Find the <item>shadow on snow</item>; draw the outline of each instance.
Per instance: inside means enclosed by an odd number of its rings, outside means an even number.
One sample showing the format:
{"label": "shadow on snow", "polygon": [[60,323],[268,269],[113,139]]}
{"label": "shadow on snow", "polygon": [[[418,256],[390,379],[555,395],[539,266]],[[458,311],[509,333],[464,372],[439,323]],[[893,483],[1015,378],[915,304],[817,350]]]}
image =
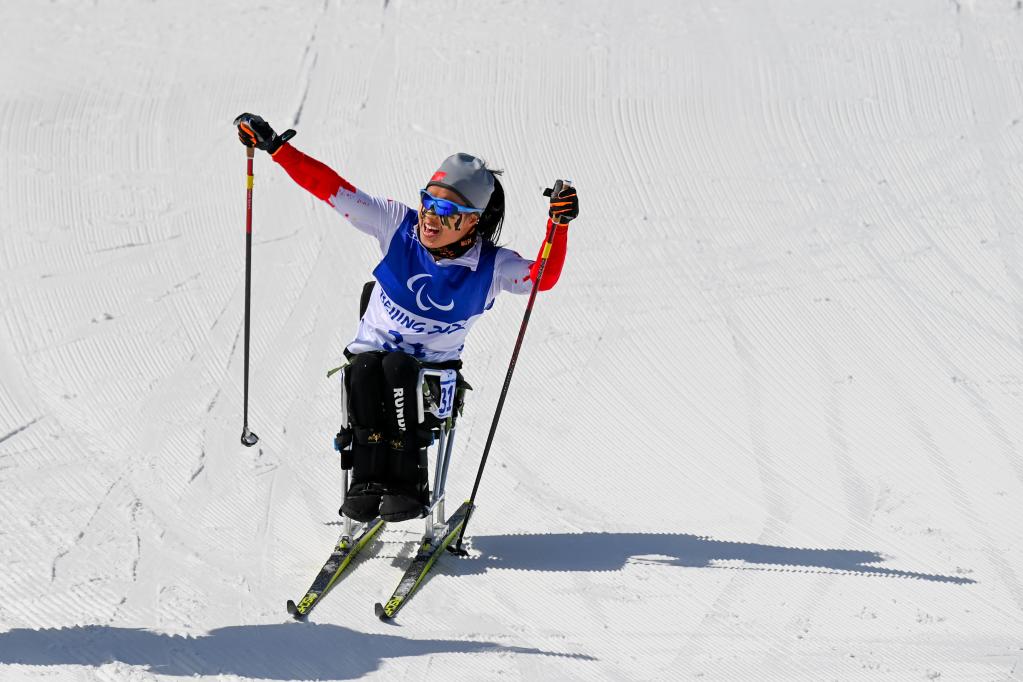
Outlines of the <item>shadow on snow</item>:
{"label": "shadow on snow", "polygon": [[[198,637],[163,634],[147,630],[94,625],[56,629],[17,629],[0,634],[0,664],[51,665],[99,665],[116,661],[143,667],[157,674],[179,676],[231,674],[240,676],[284,680],[356,678],[378,669],[383,659],[446,653],[511,653],[566,656],[553,652],[481,642],[446,640],[416,640],[393,635],[362,633],[337,625],[288,623],[220,628]],[[912,579],[967,585],[976,582],[965,577],[908,571],[875,565],[887,560],[881,553],[861,550],[796,548],[716,540],[685,534],[605,533],[475,536],[471,546],[482,554],[476,559],[460,561],[450,557],[439,563],[436,572],[464,576],[501,568],[540,571],[616,571],[631,562],[684,567],[719,567],[741,569],[843,574]]]}
{"label": "shadow on snow", "polygon": [[566,656],[536,649],[505,646],[487,642],[443,640],[419,640],[384,634],[369,634],[334,625],[285,623],[277,624],[223,627],[197,637],[163,634],[147,630],[96,625],[41,630],[17,629],[0,634],[0,664],[97,666],[115,661],[140,666],[154,673],[175,676],[212,675],[224,674],[281,680],[330,679],[354,679],[378,669],[383,659],[446,653],[511,653]]}
{"label": "shadow on snow", "polygon": [[[562,534],[477,536],[472,538],[472,548],[482,554],[479,558],[453,565],[449,561],[441,571],[456,575],[465,575],[500,568],[543,571],[620,571],[629,561],[685,567],[747,568],[751,570],[784,570],[796,572],[827,572],[922,580],[959,584],[971,584],[976,581],[964,577],[908,571],[874,565],[885,561],[887,557],[877,552],[860,550],[796,548],[749,543],[721,541],[687,534],[605,533]],[[746,566],[720,562],[743,562]]]}

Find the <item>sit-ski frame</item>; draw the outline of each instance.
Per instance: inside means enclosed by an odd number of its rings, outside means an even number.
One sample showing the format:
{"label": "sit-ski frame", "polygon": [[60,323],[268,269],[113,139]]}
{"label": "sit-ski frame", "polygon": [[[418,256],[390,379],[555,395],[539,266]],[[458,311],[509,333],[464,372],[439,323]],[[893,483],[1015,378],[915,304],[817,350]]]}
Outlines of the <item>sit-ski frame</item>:
{"label": "sit-ski frame", "polygon": [[[445,526],[445,486],[454,441],[455,431],[453,414],[456,390],[457,372],[452,369],[437,369],[421,368],[417,384],[417,412],[418,424],[423,424],[427,409],[442,420],[438,429],[437,450],[430,504],[425,520],[424,540],[432,542],[437,528]],[[440,404],[432,403],[424,407],[423,388],[426,377],[435,377],[439,380],[441,389]],[[343,425],[348,426],[348,397],[345,389],[344,374],[346,367],[340,369],[341,377],[341,396]],[[343,539],[352,540],[353,520],[343,514]],[[343,499],[349,487],[349,470],[342,468]]]}

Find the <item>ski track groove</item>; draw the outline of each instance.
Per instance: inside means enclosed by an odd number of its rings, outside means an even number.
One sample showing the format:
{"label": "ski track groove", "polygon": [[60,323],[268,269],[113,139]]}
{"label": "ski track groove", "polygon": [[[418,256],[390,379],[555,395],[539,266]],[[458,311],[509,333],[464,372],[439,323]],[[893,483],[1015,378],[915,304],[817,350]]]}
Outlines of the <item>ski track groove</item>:
{"label": "ski track groove", "polygon": [[[742,431],[748,434],[765,504],[765,523],[757,542],[776,542],[784,537],[784,530],[791,518],[791,503],[786,497],[773,462],[774,457],[769,446],[764,424],[763,391],[760,383],[762,371],[753,354],[753,343],[745,326],[736,314],[732,301],[720,295],[712,303],[722,315],[742,377],[747,423]],[[720,590],[710,607],[705,610],[700,626],[701,631],[715,630],[721,627],[738,628],[748,636],[758,636],[751,628],[730,621],[731,606],[747,588],[751,580],[750,573],[739,573]],[[682,657],[690,653],[696,642],[691,637],[667,669],[681,669]],[[728,266],[715,258],[709,269],[721,276]],[[741,171],[736,168],[727,168],[725,177],[741,177]],[[762,101],[774,101],[770,93],[764,93]],[[742,666],[739,674],[748,674],[749,670]],[[736,223],[741,222],[744,216],[736,216]],[[796,668],[803,667],[797,661]],[[711,153],[707,144],[709,158]]]}
{"label": "ski track groove", "polygon": [[307,100],[318,58],[318,54],[314,50],[321,24],[329,9],[329,0],[324,0],[319,13],[314,22],[309,37],[306,42],[300,62],[300,72],[301,94],[297,105],[291,119],[291,127],[298,126],[301,120],[301,116]]}
{"label": "ski track groove", "polygon": [[[832,379],[834,373],[831,360],[825,347],[818,343],[817,353],[818,363],[817,371],[826,401],[826,429],[830,446],[829,451],[841,484],[846,510],[850,523],[839,545],[848,547],[854,535],[853,529],[857,525],[866,526],[869,518],[869,506],[867,502],[866,485],[852,463],[842,421],[840,398]],[[812,626],[815,613],[837,580],[837,576],[829,575],[818,578],[799,600],[800,606],[789,615],[785,630],[787,646],[776,647],[775,655],[781,654],[781,658],[792,658],[797,640],[793,635],[798,628],[807,633]],[[813,151],[809,139],[827,140],[828,136],[811,126],[818,118],[801,116],[797,110],[789,116],[799,133],[801,152],[809,157],[834,154],[830,148]],[[764,35],[772,39],[781,34],[774,16],[767,7],[760,10],[771,15],[766,18],[762,17],[758,24],[770,26]],[[796,59],[783,41],[773,40],[775,47],[790,60]],[[831,83],[824,82],[825,90],[831,91]],[[776,101],[772,96],[764,100]],[[774,140],[780,135],[773,135]]]}
{"label": "ski track groove", "polygon": [[[740,367],[748,422],[743,430],[747,434],[759,479],[764,503],[764,525],[757,538],[757,543],[776,544],[784,538],[786,529],[792,517],[792,502],[784,491],[790,483],[781,477],[774,464],[775,457],[770,446],[766,431],[762,381],[763,371],[752,351],[756,346],[745,326],[736,314],[730,301],[723,300],[718,303],[723,309],[726,326],[733,343],[733,351]],[[725,627],[732,631],[740,631],[749,637],[760,638],[751,625],[731,621],[732,606],[751,585],[753,579],[751,573],[739,572],[718,593],[713,603],[705,612],[700,629],[704,631]],[[683,649],[671,667],[677,666],[687,649]],[[809,674],[810,670],[798,661],[794,666]]]}
{"label": "ski track groove", "polygon": [[[977,44],[978,34],[974,18],[968,13],[955,18],[961,42],[962,59],[967,76],[965,87],[967,98],[971,104],[973,128],[970,135],[978,144],[981,160],[981,176],[996,221],[999,248],[1012,297],[1011,308],[1015,322],[1019,352],[1023,359],[1023,277],[1020,273],[1020,258],[1015,231],[1009,227],[1015,222],[1010,216],[1019,215],[1021,206],[1019,201],[1013,201],[1013,193],[1004,186],[1007,175],[996,130],[1005,126],[1005,120],[999,121],[992,115],[982,119],[977,111],[990,112],[998,109],[997,103],[1003,103],[1005,98],[988,87],[982,80],[990,67],[998,68],[1000,64],[991,59],[986,66]],[[1015,115],[1018,121],[1018,114],[1010,114],[1003,109],[1003,115]],[[1020,95],[1017,81],[1017,101]]]}
{"label": "ski track groove", "polygon": [[4,443],[17,435],[26,431],[41,420],[41,416],[34,418],[28,422],[16,428],[4,435],[0,437],[0,444]]}
{"label": "ski track groove", "polygon": [[125,474],[121,475],[110,484],[106,491],[96,505],[86,522],[80,529],[76,535],[70,546],[59,551],[51,564],[50,581],[52,583],[56,581],[57,575],[57,564],[79,545],[111,494],[120,482],[124,480]]}
{"label": "ski track groove", "polygon": [[[974,405],[981,412],[985,422],[987,422],[992,431],[996,433],[999,441],[1003,446],[1003,450],[1008,445],[1007,441],[1008,437],[1005,433],[1005,430],[998,427],[997,422],[990,410],[985,407],[982,403],[982,399],[979,395],[973,394]],[[950,256],[943,253],[942,258],[946,264],[954,263]],[[891,162],[892,167],[899,167],[902,159],[893,159]],[[963,277],[963,271],[957,267],[952,269],[958,276]],[[889,201],[888,205],[898,205],[898,201],[893,201],[895,197],[888,197]],[[927,196],[927,193],[922,190],[917,193]],[[924,335],[926,338],[931,339],[930,335]],[[917,177],[924,177],[924,173]],[[917,167],[924,167],[922,164]]]}
{"label": "ski track groove", "polygon": [[[966,393],[971,404],[984,426],[996,439],[1003,456],[1018,482],[1023,486],[1023,459],[1004,428],[996,418],[989,404],[980,393],[975,390],[964,380],[955,382]],[[928,320],[927,330],[921,330],[921,336],[946,368],[950,369],[952,378],[968,379],[972,374],[964,371],[942,350],[942,346],[952,348],[958,345],[959,331],[939,319]],[[908,302],[911,298],[906,292],[907,286],[890,271],[875,252],[868,248],[868,252],[876,265],[895,286],[899,294]],[[913,292],[916,298],[927,299],[927,293],[914,288]],[[891,205],[898,206],[899,200],[894,196],[888,196]],[[927,305],[923,310],[928,311],[940,306],[945,313],[944,306]],[[1019,345],[1019,340],[1009,339],[1008,345]],[[936,340],[945,341],[940,345]]]}
{"label": "ski track groove", "polygon": [[[918,409],[905,393],[894,376],[889,376],[889,382],[900,397],[899,401],[906,409],[906,417],[914,434],[922,445],[932,466],[939,474],[960,516],[966,520],[976,537],[980,539],[985,554],[995,570],[997,575],[1019,608],[1023,611],[1023,586],[1008,562],[996,548],[980,517],[969,500],[957,475],[920,415]],[[883,273],[890,288],[899,296],[905,299],[909,308],[909,299],[905,294],[898,278],[892,274],[879,256],[868,244],[863,247],[874,261],[879,271]],[[919,329],[918,335],[943,364],[958,375],[958,371],[932,340],[933,329]],[[910,322],[917,323],[912,317]]]}
{"label": "ski track groove", "polygon": [[[841,395],[833,379],[836,374],[833,360],[822,343],[818,348],[818,373],[826,406],[826,426],[829,444],[829,454],[840,481],[849,524],[838,543],[839,546],[854,546],[860,534],[856,532],[856,525],[865,526],[870,522],[872,503],[869,484],[858,471],[849,448]],[[820,576],[800,600],[800,607],[791,615],[785,629],[789,645],[784,647],[783,656],[792,657],[797,642],[810,633],[816,624],[816,619],[826,596],[836,584],[840,572]]]}

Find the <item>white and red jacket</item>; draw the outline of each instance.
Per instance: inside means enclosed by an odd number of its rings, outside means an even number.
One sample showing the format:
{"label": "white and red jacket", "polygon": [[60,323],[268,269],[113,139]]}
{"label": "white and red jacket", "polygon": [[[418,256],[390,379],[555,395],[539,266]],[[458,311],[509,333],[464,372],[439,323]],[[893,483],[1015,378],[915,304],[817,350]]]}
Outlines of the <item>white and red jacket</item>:
{"label": "white and red jacket", "polygon": [[[330,205],[357,229],[377,239],[383,258],[374,270],[376,284],[355,338],[346,348],[352,353],[380,350],[402,351],[427,362],[446,362],[460,358],[467,332],[502,290],[522,295],[530,292],[539,270],[539,255],[536,261],[525,260],[516,252],[480,240],[459,258],[435,260],[418,239],[418,213],[402,203],[369,195],[353,186],[326,165],[285,144],[273,155],[273,159],[301,186]],[[540,291],[551,289],[559,279],[567,248],[567,224],[556,228]]]}

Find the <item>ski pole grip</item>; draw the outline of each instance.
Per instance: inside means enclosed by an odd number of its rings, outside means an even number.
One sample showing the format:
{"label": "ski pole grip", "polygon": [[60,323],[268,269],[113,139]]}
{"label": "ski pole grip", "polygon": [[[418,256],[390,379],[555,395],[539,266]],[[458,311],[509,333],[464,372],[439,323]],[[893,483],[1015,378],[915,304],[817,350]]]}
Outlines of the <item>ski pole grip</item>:
{"label": "ski pole grip", "polygon": [[[545,189],[543,193],[544,197],[557,198],[565,187],[571,187],[571,181],[559,179],[554,183],[554,187]],[[556,225],[564,224],[555,220],[552,222]]]}
{"label": "ski pole grip", "polygon": [[548,188],[544,190],[543,195],[546,197],[556,197],[561,191],[564,185],[564,180],[558,179],[554,184],[554,188]]}

